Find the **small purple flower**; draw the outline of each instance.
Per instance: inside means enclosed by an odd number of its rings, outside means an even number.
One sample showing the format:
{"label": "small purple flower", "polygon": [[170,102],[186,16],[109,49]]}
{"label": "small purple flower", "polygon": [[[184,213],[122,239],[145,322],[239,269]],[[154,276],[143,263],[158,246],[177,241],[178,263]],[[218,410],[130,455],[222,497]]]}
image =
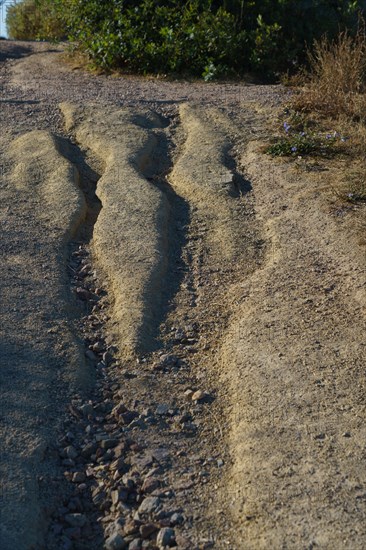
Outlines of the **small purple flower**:
{"label": "small purple flower", "polygon": [[292,152],[296,152],[297,151],[297,147],[295,146],[294,145],[291,149]]}
{"label": "small purple flower", "polygon": [[286,133],[288,133],[289,129],[290,131],[291,126],[285,121],[283,125]]}
{"label": "small purple flower", "polygon": [[333,136],[330,134],[326,134],[326,139],[331,139]]}

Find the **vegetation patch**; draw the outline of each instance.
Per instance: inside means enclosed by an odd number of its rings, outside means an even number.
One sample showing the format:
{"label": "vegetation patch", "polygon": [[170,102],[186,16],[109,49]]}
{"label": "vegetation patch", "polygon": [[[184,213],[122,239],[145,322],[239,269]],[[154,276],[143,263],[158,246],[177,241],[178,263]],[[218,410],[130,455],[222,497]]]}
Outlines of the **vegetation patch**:
{"label": "vegetation patch", "polygon": [[364,170],[356,170],[349,173],[335,192],[338,198],[345,202],[354,203],[366,202],[366,178]]}
{"label": "vegetation patch", "polygon": [[18,40],[48,40],[53,41],[62,39],[67,35],[64,23],[60,12],[56,3],[44,0],[40,1],[34,0],[23,0],[13,3],[6,7],[6,24],[9,37]]}
{"label": "vegetation patch", "polygon": [[18,0],[8,8],[7,23],[9,37],[19,39],[54,39],[68,37],[77,49],[87,54],[93,64],[106,70],[125,70],[148,74],[172,74],[197,76],[209,80],[220,77],[237,77],[249,72],[258,74],[263,79],[277,80],[282,72],[288,71],[293,75],[306,60],[306,44],[311,45],[325,33],[333,40],[340,30],[350,29],[351,34],[356,27],[358,14],[365,8],[363,0],[348,2],[341,0],[309,0],[305,1],[283,0],[276,2],[269,0],[250,1],[234,0]]}
{"label": "vegetation patch", "polygon": [[307,155],[312,155],[325,157],[329,157],[339,152],[343,151],[342,144],[346,142],[346,138],[335,131],[323,133],[309,128],[306,120],[302,123],[295,123],[299,113],[295,112],[289,122],[284,120],[281,135],[274,139],[274,143],[269,146],[266,151],[273,156],[290,156],[295,157]]}
{"label": "vegetation patch", "polygon": [[308,53],[310,70],[303,70],[292,80],[293,86],[289,105],[280,116],[276,134],[265,151],[274,157],[280,156],[293,157],[296,161],[301,158],[302,165],[297,162],[296,167],[309,168],[306,157],[329,159],[338,154],[343,154],[344,166],[342,170],[337,163],[332,172],[332,163],[325,163],[323,169],[332,173],[331,181],[328,186],[337,200],[358,205],[363,204],[366,200],[366,41],[364,21],[360,20],[357,32],[353,36],[348,32],[340,32],[337,39],[331,39],[325,36],[315,42],[313,50]]}

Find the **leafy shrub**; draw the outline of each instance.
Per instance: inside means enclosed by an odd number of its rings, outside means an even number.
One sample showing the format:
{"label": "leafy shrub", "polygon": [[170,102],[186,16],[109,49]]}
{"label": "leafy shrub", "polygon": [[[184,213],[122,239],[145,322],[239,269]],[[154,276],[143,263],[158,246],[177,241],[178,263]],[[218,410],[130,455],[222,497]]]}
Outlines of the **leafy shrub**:
{"label": "leafy shrub", "polygon": [[364,8],[365,0],[355,0],[348,2],[341,0],[261,0],[255,1],[233,0],[21,0],[9,10],[8,21],[11,36],[18,38],[54,38],[64,34],[65,26],[70,38],[77,47],[88,55],[95,65],[106,69],[123,68],[144,73],[184,73],[203,77],[207,80],[226,75],[239,75],[252,70],[262,77],[274,79],[283,71],[295,72],[306,59],[306,43],[309,47],[326,32],[330,40],[335,38],[340,29],[356,29],[358,11]]}
{"label": "leafy shrub", "polygon": [[206,1],[192,0],[188,2],[159,2],[155,0],[144,0],[140,2],[114,1],[88,2],[68,0],[65,20],[70,32],[70,36],[98,67],[109,68],[126,67],[131,70],[146,73],[187,73],[208,78],[239,70],[242,57],[240,40],[235,30],[235,16],[220,8],[215,12],[210,11],[210,2]]}
{"label": "leafy shrub", "polygon": [[359,13],[366,8],[364,0],[355,0],[348,2],[341,0],[262,0],[256,1],[228,0],[224,2],[214,2],[215,5],[224,5],[229,12],[235,15],[238,32],[244,30],[247,36],[247,49],[250,70],[259,73],[262,77],[277,78],[282,73],[288,71],[293,75],[303,64],[307,64],[307,47],[311,49],[315,40],[319,40],[325,33],[331,39],[335,38],[341,30],[356,28]]}
{"label": "leafy shrub", "polygon": [[56,40],[65,37],[66,31],[61,21],[61,18],[54,4],[47,0],[24,0],[7,6],[6,24],[9,38],[21,40],[41,40],[45,39],[52,40]]}

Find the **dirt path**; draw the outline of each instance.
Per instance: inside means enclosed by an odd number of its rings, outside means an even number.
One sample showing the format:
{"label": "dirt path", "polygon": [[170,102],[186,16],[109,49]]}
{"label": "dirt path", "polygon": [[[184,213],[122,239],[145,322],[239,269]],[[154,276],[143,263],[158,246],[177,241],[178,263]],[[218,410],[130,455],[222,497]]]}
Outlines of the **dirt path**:
{"label": "dirt path", "polygon": [[360,237],[365,211],[361,208],[336,217],[320,188],[333,174],[305,174],[262,156],[258,143],[268,132],[266,120],[279,105],[284,92],[275,87],[189,83],[87,75],[79,67],[60,64],[61,47],[4,41],[0,46],[1,111],[2,115],[0,192],[2,233],[1,414],[1,549],[191,548],[365,548],[364,422],[365,246]]}

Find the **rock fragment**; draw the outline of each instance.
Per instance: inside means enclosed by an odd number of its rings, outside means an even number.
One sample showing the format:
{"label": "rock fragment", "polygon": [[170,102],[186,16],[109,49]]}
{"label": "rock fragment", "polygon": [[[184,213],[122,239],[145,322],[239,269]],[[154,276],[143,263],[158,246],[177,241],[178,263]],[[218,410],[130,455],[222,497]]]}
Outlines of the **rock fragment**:
{"label": "rock fragment", "polygon": [[74,460],[77,458],[78,454],[78,453],[74,447],[72,446],[67,446],[65,449],[65,453],[67,457],[68,458]]}
{"label": "rock fragment", "polygon": [[151,523],[147,523],[140,526],[140,530],[139,528],[140,534],[142,539],[146,539],[155,532],[156,532],[158,528],[157,528],[156,524]]}
{"label": "rock fragment", "polygon": [[105,542],[105,550],[123,550],[127,548],[127,544],[122,535],[118,533],[113,533]]}
{"label": "rock fragment", "polygon": [[157,536],[156,543],[159,549],[163,549],[168,546],[169,547],[173,546],[175,543],[175,532],[173,529],[169,528],[164,528],[159,531],[159,532]]}
{"label": "rock fragment", "polygon": [[157,497],[146,497],[142,502],[139,507],[138,510],[139,514],[150,514],[154,512],[159,508],[160,504],[160,499]]}

